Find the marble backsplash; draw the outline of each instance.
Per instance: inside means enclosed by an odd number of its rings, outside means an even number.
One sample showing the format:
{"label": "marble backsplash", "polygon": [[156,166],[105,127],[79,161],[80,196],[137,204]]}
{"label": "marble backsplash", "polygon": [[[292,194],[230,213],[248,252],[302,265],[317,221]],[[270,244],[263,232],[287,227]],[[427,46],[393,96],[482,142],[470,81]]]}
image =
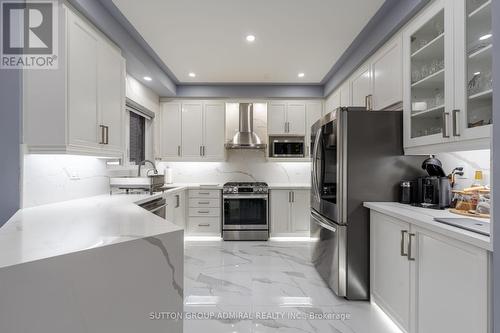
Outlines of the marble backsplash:
{"label": "marble backsplash", "polygon": [[93,157],[66,155],[46,155],[26,154],[24,158],[22,200],[22,206],[24,208],[57,202],[81,198],[109,193],[109,178],[105,160]]}
{"label": "marble backsplash", "polygon": [[251,150],[234,150],[228,152],[227,158],[226,162],[159,162],[157,166],[160,173],[163,173],[167,166],[172,168],[173,182],[178,183],[223,183],[231,181],[260,181],[270,183],[295,183],[306,184],[310,183],[310,174],[311,170],[309,162],[272,162],[267,160],[263,151]]}
{"label": "marble backsplash", "polygon": [[[63,155],[41,155],[27,154],[24,158],[22,199],[24,207],[28,207],[87,197],[109,193],[109,176],[128,175],[135,175],[137,167],[107,169],[105,160],[94,157]],[[173,182],[180,183],[218,183],[222,184],[229,181],[263,181],[269,183],[293,183],[306,184],[310,183],[310,162],[271,162],[266,159],[263,151],[245,150],[229,151],[226,162],[158,162],[157,166],[160,173],[164,173],[165,168],[169,166],[172,170]],[[448,174],[456,167],[460,166],[464,167],[464,176],[457,179],[458,188],[469,187],[473,180],[475,170],[483,171],[485,185],[490,183],[490,151],[486,150],[443,153],[436,155],[443,163],[444,171]]]}

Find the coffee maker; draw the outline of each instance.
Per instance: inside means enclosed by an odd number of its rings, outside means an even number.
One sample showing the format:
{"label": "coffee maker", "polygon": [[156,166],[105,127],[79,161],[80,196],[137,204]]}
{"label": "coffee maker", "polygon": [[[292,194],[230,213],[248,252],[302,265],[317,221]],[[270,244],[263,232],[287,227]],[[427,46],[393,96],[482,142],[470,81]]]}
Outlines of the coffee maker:
{"label": "coffee maker", "polygon": [[416,182],[416,187],[417,193],[415,202],[411,203],[415,206],[436,209],[444,209],[449,207],[451,202],[451,186],[450,181],[443,170],[441,162],[433,156],[431,156],[422,163],[422,168],[427,171],[428,176],[418,178]]}

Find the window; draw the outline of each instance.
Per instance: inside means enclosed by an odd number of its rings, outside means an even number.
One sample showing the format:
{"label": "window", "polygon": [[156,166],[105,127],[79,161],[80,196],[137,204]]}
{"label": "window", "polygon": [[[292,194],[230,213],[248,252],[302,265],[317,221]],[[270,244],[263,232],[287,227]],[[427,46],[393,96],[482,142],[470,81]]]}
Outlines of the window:
{"label": "window", "polygon": [[129,137],[130,135],[129,144],[129,162],[137,164],[145,159],[145,155],[146,127],[146,119],[142,116],[134,112],[130,112],[130,124]]}

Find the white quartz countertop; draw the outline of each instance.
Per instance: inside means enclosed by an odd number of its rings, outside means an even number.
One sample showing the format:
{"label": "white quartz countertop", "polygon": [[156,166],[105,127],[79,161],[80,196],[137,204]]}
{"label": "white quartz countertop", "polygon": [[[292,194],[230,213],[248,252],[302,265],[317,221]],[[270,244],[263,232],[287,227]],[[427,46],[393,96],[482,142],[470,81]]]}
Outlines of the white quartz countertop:
{"label": "white quartz countertop", "polygon": [[311,185],[306,183],[271,183],[269,184],[268,184],[270,189],[310,189],[311,187]]}
{"label": "white quartz countertop", "polygon": [[[434,221],[434,218],[455,218],[464,217],[450,212],[447,210],[438,210],[422,208],[393,202],[365,202],[364,206],[368,208],[418,226],[432,231],[473,245],[492,252],[492,246],[490,237],[486,236],[449,225],[440,222]],[[490,223],[488,219],[473,218]]]}
{"label": "white quartz countertop", "polygon": [[179,226],[159,217],[137,205],[162,196],[182,189],[182,187],[157,194],[123,194],[103,195],[22,209],[17,212],[5,225],[0,228],[0,268],[99,247],[182,230]]}

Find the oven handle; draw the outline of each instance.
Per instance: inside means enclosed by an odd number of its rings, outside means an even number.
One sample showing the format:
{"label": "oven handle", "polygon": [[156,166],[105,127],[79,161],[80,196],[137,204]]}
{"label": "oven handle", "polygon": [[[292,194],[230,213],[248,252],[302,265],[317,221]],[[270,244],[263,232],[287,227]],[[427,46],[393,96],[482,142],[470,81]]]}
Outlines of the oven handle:
{"label": "oven handle", "polygon": [[223,195],[223,199],[263,199],[268,200],[268,196],[267,194],[249,195],[245,195],[235,194],[233,195]]}

